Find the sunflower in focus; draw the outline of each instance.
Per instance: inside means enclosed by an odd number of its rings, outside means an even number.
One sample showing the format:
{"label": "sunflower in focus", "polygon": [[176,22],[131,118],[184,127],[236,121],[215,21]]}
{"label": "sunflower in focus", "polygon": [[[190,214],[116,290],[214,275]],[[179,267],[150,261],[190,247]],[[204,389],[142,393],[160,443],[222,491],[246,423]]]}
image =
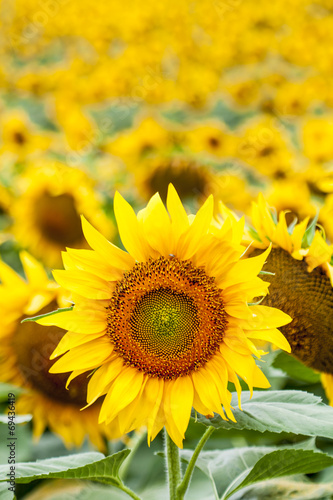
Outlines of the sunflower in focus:
{"label": "sunflower in focus", "polygon": [[309,216],[296,225],[295,220],[288,226],[286,220],[287,211],[281,211],[278,218],[265,201],[263,196],[259,196],[258,202],[252,205],[252,221],[253,227],[250,231],[250,239],[254,250],[250,255],[257,255],[260,250],[274,244],[263,270],[274,273],[274,276],[262,277],[270,281],[270,294],[264,298],[263,304],[279,308],[288,314],[293,318],[292,323],[285,325],[281,329],[291,345],[292,354],[306,365],[321,373],[321,379],[331,405],[333,405],[333,338],[332,334],[333,314],[333,270],[332,263],[333,245],[328,245],[319,230],[314,231],[314,225],[307,227],[309,222]]}
{"label": "sunflower in focus", "polygon": [[232,225],[229,219],[222,225],[213,218],[214,200],[211,195],[196,214],[188,216],[174,187],[170,184],[165,208],[158,193],[152,197],[145,208],[136,215],[131,206],[117,192],[114,199],[114,209],[121,239],[127,253],[109,242],[82,217],[83,233],[92,249],[69,249],[63,255],[65,270],[53,271],[59,284],[72,293],[73,309],[37,319],[39,324],[69,330],[51,357],[63,356],[50,368],[52,373],[72,372],[71,380],[88,370],[93,371],[87,390],[87,407],[105,395],[98,421],[112,426],[112,432],[120,436],[142,426],[147,426],[149,444],[164,426],[174,442],[181,447],[189,421],[192,407],[203,415],[221,414],[221,418],[235,420],[230,406],[231,394],[227,387],[229,381],[234,383],[240,399],[241,388],[238,376],[246,382],[251,392],[254,387],[268,388],[270,384],[255,362],[253,356],[260,357],[263,352],[256,349],[252,339],[264,339],[289,352],[289,344],[277,328],[288,323],[292,318],[277,309],[251,304],[253,297],[267,294],[268,284],[257,277],[269,253],[269,249],[257,257],[240,260],[245,248],[241,244],[244,221]]}
{"label": "sunflower in focus", "polygon": [[51,267],[59,265],[61,258],[61,252],[67,246],[78,248],[86,246],[81,227],[79,214],[83,214],[101,230],[112,236],[114,231],[112,223],[108,221],[102,210],[101,205],[93,188],[93,184],[83,171],[72,167],[68,167],[61,163],[48,161],[40,167],[33,166],[25,172],[23,176],[18,179],[19,189],[16,200],[12,207],[12,215],[14,220],[13,232],[20,245],[29,249],[31,253]]}
{"label": "sunflower in focus", "polygon": [[20,257],[27,280],[18,275],[6,264],[0,261],[0,308],[2,319],[0,350],[1,367],[0,372],[1,381],[17,385],[25,390],[17,399],[17,414],[33,414],[33,437],[38,440],[47,427],[61,438],[67,447],[80,446],[87,435],[96,448],[105,450],[104,436],[108,435],[108,431],[97,424],[100,405],[97,403],[88,409],[87,413],[79,411],[84,403],[87,383],[87,374],[83,374],[75,379],[68,391],[65,387],[67,376],[63,374],[54,375],[49,373],[52,362],[48,358],[65,333],[62,329],[55,327],[44,328],[35,323],[30,322],[20,323],[25,318],[32,315],[45,314],[58,307],[69,306],[65,294],[56,283],[49,280],[42,266],[30,255],[23,250]]}

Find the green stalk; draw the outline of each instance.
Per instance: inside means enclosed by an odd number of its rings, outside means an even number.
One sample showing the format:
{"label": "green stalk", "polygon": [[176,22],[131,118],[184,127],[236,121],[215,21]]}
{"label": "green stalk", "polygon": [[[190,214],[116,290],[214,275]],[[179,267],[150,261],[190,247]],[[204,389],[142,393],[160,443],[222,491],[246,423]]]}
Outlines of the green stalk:
{"label": "green stalk", "polygon": [[177,488],[181,481],[181,471],[180,462],[179,449],[169,436],[165,429],[165,453],[166,461],[169,486],[170,500],[178,500]]}
{"label": "green stalk", "polygon": [[214,431],[216,429],[212,426],[209,426],[201,438],[198,444],[195,449],[190,461],[185,472],[183,479],[179,485],[177,489],[177,495],[175,498],[178,500],[183,500],[185,496],[187,490],[192,476],[196,461],[202,449],[207,441]]}

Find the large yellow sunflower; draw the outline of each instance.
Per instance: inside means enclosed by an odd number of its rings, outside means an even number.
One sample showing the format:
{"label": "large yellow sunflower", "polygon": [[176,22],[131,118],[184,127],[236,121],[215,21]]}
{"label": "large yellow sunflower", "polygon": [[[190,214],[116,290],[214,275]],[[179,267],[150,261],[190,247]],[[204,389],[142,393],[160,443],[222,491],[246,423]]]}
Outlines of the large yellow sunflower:
{"label": "large yellow sunflower", "polygon": [[97,196],[94,191],[92,182],[85,173],[75,167],[68,167],[61,162],[44,161],[42,166],[33,166],[25,172],[23,176],[18,179],[18,189],[17,198],[12,207],[12,214],[14,219],[13,232],[20,245],[27,248],[35,256],[51,267],[55,267],[61,264],[61,252],[67,246],[78,248],[86,246],[81,227],[79,214],[83,214],[101,230],[106,232],[109,237],[113,235],[114,229],[112,223],[106,219]]}
{"label": "large yellow sunflower", "polygon": [[148,426],[148,444],[164,426],[175,443],[181,448],[193,406],[201,414],[213,416],[214,412],[234,421],[230,405],[231,395],[227,388],[228,382],[233,381],[240,397],[241,389],[237,374],[247,383],[251,391],[255,387],[268,388],[269,382],[254,362],[253,354],[259,358],[262,352],[257,350],[251,339],[264,339],[288,351],[289,344],[277,328],[289,322],[290,317],[277,309],[249,304],[253,298],[267,293],[268,285],[257,276],[269,254],[269,250],[254,258],[240,260],[245,248],[240,243],[243,232],[243,220],[233,226],[228,219],[222,226],[213,219],[213,196],[208,198],[196,215],[187,215],[174,188],[170,184],[165,208],[158,194],[154,195],[145,208],[136,215],[130,205],[117,192],[113,203],[121,239],[128,253],[111,244],[83,218],[83,231],[92,250],[69,249],[63,256],[65,270],[53,271],[59,284],[72,292],[73,310],[38,319],[38,324],[69,329],[51,358],[64,354],[51,368],[52,373],[72,371],[72,379],[86,370],[94,370],[88,385],[87,400],[88,406],[101,396],[105,396],[98,421],[112,425],[112,432],[121,435],[142,426]]}
{"label": "large yellow sunflower", "polygon": [[20,323],[23,318],[37,314],[44,314],[59,306],[68,305],[58,285],[49,280],[42,266],[26,252],[20,252],[21,260],[28,282],[22,278],[6,264],[0,261],[0,309],[2,320],[2,327],[0,333],[0,380],[17,385],[26,391],[18,397],[16,409],[19,414],[33,414],[33,434],[35,439],[40,438],[47,426],[62,439],[66,446],[80,446],[86,435],[98,449],[104,450],[104,436],[108,431],[97,424],[100,404],[98,403],[91,407],[87,413],[79,411],[84,404],[87,384],[87,376],[83,374],[75,380],[73,385],[66,391],[65,384],[68,374],[55,375],[48,373],[52,363],[48,358],[65,333],[62,329],[55,327],[45,328],[32,322]]}
{"label": "large yellow sunflower", "polygon": [[[262,278],[270,280],[270,294],[265,297],[263,304],[280,308],[294,319],[291,323],[283,327],[282,331],[291,345],[292,354],[308,366],[321,373],[322,382],[331,405],[333,406],[333,338],[332,334],[333,314],[333,268],[331,264],[333,251],[333,245],[328,245],[319,230],[314,231],[309,241],[308,217],[298,224],[291,223],[288,227],[286,220],[286,211],[281,211],[278,217],[265,201],[261,194],[257,203],[253,203],[252,210],[252,221],[254,229],[251,230],[252,247],[262,249],[274,244],[264,269],[275,274]],[[259,250],[255,250],[251,255],[255,255]]]}

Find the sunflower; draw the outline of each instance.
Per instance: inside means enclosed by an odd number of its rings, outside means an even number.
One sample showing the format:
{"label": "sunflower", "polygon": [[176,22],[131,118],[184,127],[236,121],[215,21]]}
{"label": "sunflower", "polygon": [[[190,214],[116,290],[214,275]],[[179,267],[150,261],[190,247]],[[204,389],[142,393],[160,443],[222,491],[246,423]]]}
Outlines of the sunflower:
{"label": "sunflower", "polygon": [[[290,343],[293,355],[306,365],[321,373],[322,382],[331,405],[333,405],[333,340],[332,333],[333,311],[333,268],[330,263],[332,259],[333,247],[327,244],[319,230],[311,232],[311,226],[307,229],[309,217],[297,224],[293,222],[288,226],[286,220],[286,211],[279,212],[279,220],[261,195],[257,202],[252,205],[252,218],[253,228],[251,229],[252,247],[262,249],[272,244],[274,245],[264,267],[264,271],[273,272],[275,276],[269,276],[270,286],[270,294],[265,297],[262,304],[279,308],[288,314],[293,318],[293,322],[282,327],[282,331]],[[254,250],[250,255],[256,255],[259,250]]]}
{"label": "sunflower", "polygon": [[92,250],[69,249],[63,255],[65,270],[54,271],[55,279],[66,289],[72,292],[73,311],[64,311],[36,320],[42,325],[59,327],[68,330],[51,358],[64,354],[51,368],[52,374],[72,371],[71,380],[86,370],[93,370],[88,386],[87,397],[88,406],[101,396],[105,396],[98,421],[112,425],[112,432],[122,435],[146,425],[149,444],[164,426],[175,443],[181,448],[193,406],[200,414],[213,416],[215,411],[224,419],[235,420],[230,405],[231,395],[227,387],[229,381],[234,382],[240,399],[241,387],[237,375],[243,379],[252,391],[254,387],[269,388],[269,382],[257,366],[252,355],[259,357],[263,352],[256,349],[251,339],[264,339],[288,351],[290,346],[277,328],[289,322],[290,317],[277,309],[249,304],[254,296],[267,294],[268,284],[256,277],[268,256],[269,250],[254,258],[240,260],[245,248],[240,244],[243,232],[243,220],[232,226],[229,220],[222,225],[213,218],[214,199],[211,195],[196,214],[188,217],[174,187],[170,184],[165,208],[159,195],[155,194],[138,216],[117,191],[114,201],[114,208],[121,239],[127,252],[111,244],[82,217],[83,232]]}
{"label": "sunflower", "polygon": [[[141,162],[135,162],[135,167],[132,168],[137,188],[143,199],[147,202],[157,191],[165,203],[169,183],[173,184],[182,199],[190,203],[194,201],[202,203],[211,192],[217,200],[217,198],[223,199],[227,205],[231,205],[235,209],[241,210],[249,207],[253,197],[249,190],[245,180],[234,165],[222,167],[219,163],[211,161],[207,162],[207,158],[194,157],[183,154],[154,156]],[[219,204],[216,203],[216,211]]]}
{"label": "sunflower", "polygon": [[292,160],[293,156],[292,149],[286,129],[279,127],[277,122],[272,118],[265,117],[257,119],[243,126],[240,135],[238,145],[238,154],[239,158],[263,174],[275,178],[284,178],[290,173]]}
{"label": "sunflower", "polygon": [[52,137],[45,134],[38,133],[26,114],[20,110],[15,110],[5,113],[1,118],[1,127],[2,131],[0,137],[0,149],[1,153],[5,153],[9,152],[15,155],[18,159],[23,160],[32,153],[37,153],[46,150],[50,145],[52,141]]}
{"label": "sunflower", "polygon": [[166,199],[169,183],[173,184],[182,198],[188,199],[193,197],[198,198],[206,195],[211,189],[213,183],[214,175],[209,166],[184,155],[161,156],[161,154],[137,163],[133,169],[135,177],[135,182],[141,195],[145,200],[149,200],[156,192],[159,192],[163,201],[167,200]]}
{"label": "sunflower", "polygon": [[98,449],[104,450],[104,436],[109,433],[97,425],[99,408],[99,403],[89,408],[88,413],[79,411],[84,402],[88,376],[82,374],[67,391],[65,387],[66,375],[56,375],[48,373],[52,363],[48,358],[66,331],[56,327],[44,328],[37,324],[29,322],[21,323],[21,320],[30,315],[44,314],[59,306],[66,305],[64,292],[53,282],[49,280],[42,266],[26,252],[21,252],[20,257],[28,282],[23,279],[7,265],[0,261],[0,277],[2,281],[0,288],[0,310],[2,314],[2,322],[0,352],[1,365],[0,372],[0,380],[24,388],[23,394],[18,397],[16,410],[20,414],[33,414],[33,435],[37,441],[47,427],[61,438],[67,447],[80,446],[87,435]]}
{"label": "sunflower", "polygon": [[18,196],[12,207],[12,213],[14,221],[13,232],[20,245],[28,248],[31,253],[51,267],[59,265],[61,258],[61,252],[66,246],[79,247],[85,247],[85,242],[81,227],[79,214],[82,213],[101,230],[105,231],[111,237],[113,233],[113,226],[105,217],[91,181],[81,170],[73,167],[68,167],[59,162],[45,161],[41,167],[35,165],[28,169],[22,177],[18,179],[19,187]]}

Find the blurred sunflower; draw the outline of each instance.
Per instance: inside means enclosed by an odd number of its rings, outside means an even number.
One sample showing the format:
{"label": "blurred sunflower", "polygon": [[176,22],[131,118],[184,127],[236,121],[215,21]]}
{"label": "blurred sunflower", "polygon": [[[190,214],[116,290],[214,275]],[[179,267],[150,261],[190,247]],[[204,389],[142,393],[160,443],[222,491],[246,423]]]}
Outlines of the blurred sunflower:
{"label": "blurred sunflower", "polygon": [[116,137],[105,144],[104,150],[123,159],[123,161],[133,160],[145,158],[156,151],[167,151],[174,146],[176,132],[170,130],[151,117],[145,117],[138,125],[131,129],[123,131],[116,136]]}
{"label": "blurred sunflower", "polygon": [[302,219],[307,216],[315,217],[316,212],[316,208],[311,201],[311,196],[308,184],[297,176],[296,178],[278,179],[273,181],[269,187],[266,194],[269,205],[274,207],[278,213],[281,211],[285,211],[287,222],[292,222],[296,216],[298,219]]}
{"label": "blurred sunflower", "polygon": [[9,152],[18,157],[18,159],[23,160],[31,154],[33,153],[45,151],[50,145],[52,141],[52,137],[44,133],[37,132],[27,115],[21,110],[15,110],[4,113],[1,117],[0,152],[3,153]]}
{"label": "blurred sunflower", "polygon": [[[279,308],[292,317],[293,321],[281,329],[291,345],[292,354],[306,365],[321,373],[321,379],[331,405],[333,405],[333,338],[332,334],[333,314],[333,268],[331,262],[333,251],[333,246],[328,245],[318,230],[310,234],[311,227],[307,229],[309,216],[297,225],[294,220],[288,227],[286,220],[286,211],[279,212],[279,220],[261,195],[257,203],[253,203],[252,210],[252,221],[253,227],[250,231],[253,248],[262,249],[274,244],[271,252],[264,267],[264,271],[273,272],[274,276],[263,276],[263,280],[269,280],[270,284],[269,294],[263,300],[263,304]],[[254,250],[250,255],[257,255],[259,250]]]}
{"label": "blurred sunflower", "polygon": [[51,267],[59,265],[61,258],[61,252],[67,246],[78,248],[86,246],[81,227],[79,214],[83,214],[101,230],[110,236],[115,232],[111,222],[107,219],[102,210],[101,205],[93,188],[93,184],[89,177],[81,171],[73,167],[68,167],[61,163],[48,161],[43,163],[41,167],[31,166],[18,181],[19,190],[11,211],[14,220],[13,227],[13,232],[20,245],[28,248],[31,253]]}
{"label": "blurred sunflower", "polygon": [[332,116],[330,113],[326,115],[310,117],[303,121],[301,130],[302,146],[305,156],[315,163],[322,163],[332,161],[333,157],[333,129]]}
{"label": "blurred sunflower", "polygon": [[26,316],[47,313],[57,307],[67,305],[64,293],[55,283],[49,280],[42,266],[24,250],[20,256],[27,280],[23,279],[7,265],[0,261],[0,308],[2,319],[0,350],[0,381],[14,384],[26,390],[18,397],[16,409],[19,414],[33,414],[33,437],[38,440],[47,427],[61,438],[67,447],[80,446],[87,435],[96,447],[102,450],[105,448],[103,435],[107,432],[97,425],[99,408],[99,403],[89,408],[88,414],[79,411],[84,403],[87,384],[87,374],[76,378],[73,385],[67,391],[65,385],[68,374],[55,375],[48,373],[52,363],[48,358],[66,332],[56,327],[44,328],[37,324],[29,322],[20,323]]}
{"label": "blurred sunflower", "polygon": [[270,177],[277,178],[286,177],[291,170],[292,150],[287,132],[282,127],[278,127],[278,121],[270,118],[261,118],[254,121],[250,124],[245,124],[238,140],[238,154],[239,158],[256,169],[261,173]]}
{"label": "blurred sunflower", "polygon": [[174,187],[170,184],[167,199],[167,211],[158,194],[154,195],[146,206],[137,216],[129,204],[117,192],[113,201],[121,239],[128,253],[111,244],[83,218],[83,231],[92,250],[68,250],[63,257],[65,270],[53,272],[59,284],[72,292],[73,310],[38,319],[39,325],[54,325],[69,330],[63,339],[65,344],[57,347],[51,358],[64,354],[51,368],[52,373],[73,371],[71,379],[87,370],[95,370],[88,385],[87,400],[89,406],[100,396],[105,395],[99,419],[118,431],[119,436],[142,426],[148,426],[148,444],[164,426],[175,443],[181,448],[193,406],[199,413],[212,416],[215,411],[224,419],[235,420],[230,405],[231,395],[227,388],[229,380],[234,383],[240,398],[241,388],[237,375],[244,379],[252,392],[253,386],[265,388],[270,384],[255,363],[252,355],[260,356],[251,339],[264,339],[288,351],[290,346],[277,328],[289,322],[291,317],[276,309],[249,304],[255,296],[267,294],[268,284],[256,277],[268,256],[269,250],[254,258],[240,260],[245,248],[240,244],[243,233],[243,220],[232,227],[229,219],[221,226],[213,217],[214,201],[211,195],[195,216],[187,215]]}
{"label": "blurred sunflower", "polygon": [[229,157],[235,154],[236,148],[236,137],[234,136],[219,124],[211,123],[204,123],[184,132],[184,142],[192,153],[203,153],[219,157]]}
{"label": "blurred sunflower", "polygon": [[[173,184],[179,194],[180,198],[189,202],[197,201],[201,204],[210,193],[217,198],[223,199],[227,205],[240,210],[248,208],[253,198],[246,182],[241,176],[237,166],[221,168],[219,164],[209,161],[205,158],[194,157],[183,154],[175,154],[168,156],[153,156],[141,162],[136,162],[130,168],[133,172],[136,186],[143,199],[147,202],[157,191],[165,203],[169,184]],[[216,211],[218,204],[216,202]]]}
{"label": "blurred sunflower", "polygon": [[144,161],[138,162],[130,169],[133,171],[137,188],[142,197],[147,201],[158,191],[163,201],[165,201],[167,196],[168,185],[172,183],[181,197],[186,199],[193,198],[199,199],[211,192],[212,185],[214,181],[214,174],[211,168],[206,164],[202,163],[184,155],[175,155],[171,156],[155,156]]}

